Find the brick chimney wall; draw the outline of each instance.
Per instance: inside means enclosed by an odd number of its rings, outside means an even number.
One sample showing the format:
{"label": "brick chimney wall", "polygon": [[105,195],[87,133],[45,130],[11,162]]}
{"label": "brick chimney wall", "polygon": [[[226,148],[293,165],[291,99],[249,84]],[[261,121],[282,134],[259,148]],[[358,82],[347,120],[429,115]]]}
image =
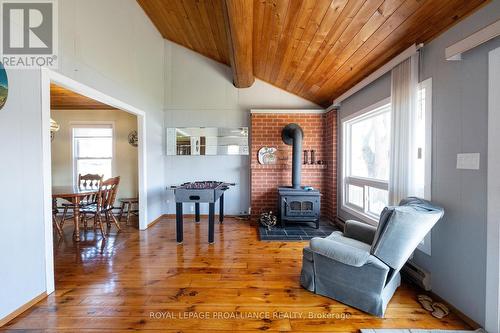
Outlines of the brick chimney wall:
{"label": "brick chimney wall", "polygon": [[[337,119],[336,110],[324,114],[306,113],[292,113],[288,114],[278,113],[251,113],[251,198],[252,218],[257,219],[262,212],[271,211],[277,215],[277,187],[282,186],[291,186],[291,155],[292,147],[284,144],[281,138],[281,131],[288,124],[295,123],[301,126],[304,132],[303,150],[315,150],[316,161],[325,161],[325,165],[302,165],[302,186],[311,186],[320,190],[322,194],[322,216],[332,220],[336,217],[337,193],[337,158]],[[258,151],[263,147],[276,147],[278,151],[278,160],[276,165],[261,165],[258,161]]]}

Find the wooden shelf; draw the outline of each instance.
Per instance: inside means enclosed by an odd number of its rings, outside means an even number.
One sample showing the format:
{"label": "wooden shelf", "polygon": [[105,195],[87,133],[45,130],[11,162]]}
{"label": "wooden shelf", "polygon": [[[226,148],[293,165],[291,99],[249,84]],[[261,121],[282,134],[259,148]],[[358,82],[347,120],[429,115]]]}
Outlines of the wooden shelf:
{"label": "wooden shelf", "polygon": [[[267,165],[257,164],[253,164],[252,166],[251,164],[251,169],[278,169],[285,170],[292,169],[292,165],[290,164],[271,164]],[[309,165],[302,165],[302,170],[320,170],[327,169],[328,166],[326,164],[318,165],[311,165],[307,164]]]}

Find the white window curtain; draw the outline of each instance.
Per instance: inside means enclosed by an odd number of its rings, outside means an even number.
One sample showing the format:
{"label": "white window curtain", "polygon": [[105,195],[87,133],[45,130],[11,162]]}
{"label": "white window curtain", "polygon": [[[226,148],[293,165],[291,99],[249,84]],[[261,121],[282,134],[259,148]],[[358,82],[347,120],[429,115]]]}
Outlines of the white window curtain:
{"label": "white window curtain", "polygon": [[411,158],[410,154],[411,148],[412,129],[411,122],[415,114],[416,106],[416,98],[418,83],[418,56],[414,55],[398,65],[391,72],[392,79],[391,86],[391,104],[392,108],[391,119],[392,124],[391,129],[392,133],[391,137],[389,191],[389,205],[397,205],[403,199],[411,195],[413,191],[411,187],[412,171]]}

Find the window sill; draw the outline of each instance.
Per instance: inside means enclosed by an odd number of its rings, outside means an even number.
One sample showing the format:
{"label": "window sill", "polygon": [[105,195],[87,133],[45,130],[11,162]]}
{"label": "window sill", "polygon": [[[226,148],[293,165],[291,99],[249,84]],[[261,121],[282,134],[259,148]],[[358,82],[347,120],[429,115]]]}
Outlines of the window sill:
{"label": "window sill", "polygon": [[378,224],[378,220],[372,217],[355,210],[345,205],[341,205],[341,210],[361,220],[360,222],[364,222],[368,224],[373,226],[377,226]]}

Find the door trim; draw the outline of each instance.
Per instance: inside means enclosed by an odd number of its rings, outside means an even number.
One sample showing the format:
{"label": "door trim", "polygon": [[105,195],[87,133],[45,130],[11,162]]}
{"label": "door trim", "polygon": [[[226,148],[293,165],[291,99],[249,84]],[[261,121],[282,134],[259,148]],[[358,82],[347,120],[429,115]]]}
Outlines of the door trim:
{"label": "door trim", "polygon": [[500,47],[489,52],[488,59],[488,68],[489,73],[488,82],[488,154],[487,189],[487,256],[486,279],[486,302],[485,327],[488,332],[493,333],[500,333],[500,317],[499,313],[500,309],[500,249],[499,245],[500,241],[500,177],[498,177],[498,171],[500,168],[500,150],[497,143],[500,142],[500,97],[498,93],[498,87],[500,87]]}

